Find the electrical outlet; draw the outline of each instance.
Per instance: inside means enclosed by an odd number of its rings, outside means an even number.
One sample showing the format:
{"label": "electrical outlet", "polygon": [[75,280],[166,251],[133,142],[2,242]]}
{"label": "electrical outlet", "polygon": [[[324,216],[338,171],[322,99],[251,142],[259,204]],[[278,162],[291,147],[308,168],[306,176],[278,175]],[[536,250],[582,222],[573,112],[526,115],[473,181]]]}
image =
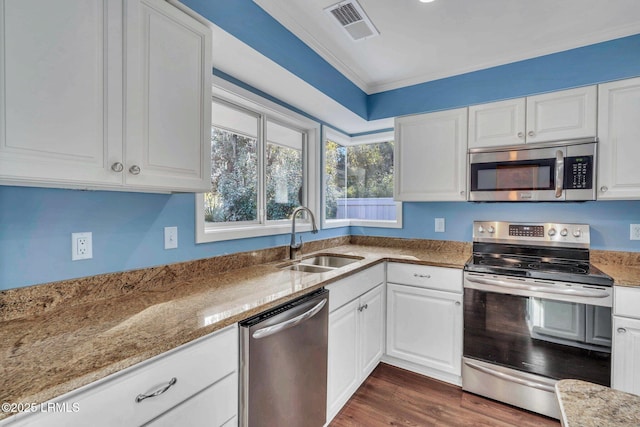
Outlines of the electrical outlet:
{"label": "electrical outlet", "polygon": [[178,247],[178,228],[175,226],[171,227],[164,227],[164,249],[174,249]]}
{"label": "electrical outlet", "polygon": [[445,232],[445,219],[443,218],[435,218],[435,232]]}
{"label": "electrical outlet", "polygon": [[82,232],[80,233],[72,233],[72,260],[92,259],[92,232]]}
{"label": "electrical outlet", "polygon": [[630,224],[630,240],[640,240],[640,224]]}

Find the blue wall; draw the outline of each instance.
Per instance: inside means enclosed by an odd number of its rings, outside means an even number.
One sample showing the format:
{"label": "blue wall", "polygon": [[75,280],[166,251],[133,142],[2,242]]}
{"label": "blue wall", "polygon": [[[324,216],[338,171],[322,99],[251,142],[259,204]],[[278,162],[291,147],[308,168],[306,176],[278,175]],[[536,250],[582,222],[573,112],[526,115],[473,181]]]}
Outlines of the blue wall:
{"label": "blue wall", "polygon": [[588,85],[640,75],[640,34],[597,44],[452,77],[375,94],[368,96],[368,116],[370,120],[416,113],[448,109]]}
{"label": "blue wall", "polygon": [[[404,203],[404,229],[394,229],[351,227],[351,235],[365,235],[462,241],[472,241],[472,221],[477,220],[494,220],[528,222],[557,222],[590,224],[591,234],[591,248],[596,249],[632,251],[640,251],[640,241],[629,241],[629,224],[640,223],[640,201],[596,201],[590,202],[534,203],[488,203],[454,202]],[[434,233],[434,218],[445,218],[445,233]]]}
{"label": "blue wall", "polygon": [[[193,194],[155,194],[97,191],[83,191],[5,186],[0,186],[0,290],[65,279],[146,267],[289,244],[289,234],[195,245],[195,204]],[[92,231],[93,260],[71,261],[71,232]],[[165,226],[177,226],[179,248],[164,251],[164,230]],[[318,234],[302,233],[304,242],[348,234],[348,227],[330,230],[323,230]]]}

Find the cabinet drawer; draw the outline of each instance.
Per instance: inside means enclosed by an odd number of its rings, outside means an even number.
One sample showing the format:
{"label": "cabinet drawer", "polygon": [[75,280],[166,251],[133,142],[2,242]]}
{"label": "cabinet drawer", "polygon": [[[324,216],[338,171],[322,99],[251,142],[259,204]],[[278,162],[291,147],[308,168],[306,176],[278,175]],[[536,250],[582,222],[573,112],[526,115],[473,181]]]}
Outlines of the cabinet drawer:
{"label": "cabinet drawer", "polygon": [[[78,411],[40,413],[15,420],[18,426],[34,425],[61,426],[69,427],[80,426],[126,426],[141,425],[155,418],[225,377],[237,371],[238,351],[238,337],[237,324],[200,340],[185,345],[81,388],[54,400],[59,405],[65,405],[70,408],[77,407]],[[151,394],[166,387],[172,378],[176,378],[176,383],[159,395],[137,402],[136,397],[141,394]]]}
{"label": "cabinet drawer", "polygon": [[636,318],[640,319],[640,288],[614,286],[614,315],[620,316]]}
{"label": "cabinet drawer", "polygon": [[325,287],[330,291],[329,310],[330,312],[357,298],[375,287],[384,281],[384,264],[378,264],[374,266],[331,284]]}
{"label": "cabinet drawer", "polygon": [[463,289],[462,280],[462,270],[458,269],[410,264],[398,263],[388,263],[387,270],[387,282],[414,286],[424,288],[448,291],[453,292],[462,293]]}
{"label": "cabinet drawer", "polygon": [[179,426],[202,427],[206,426],[217,427],[227,425],[236,419],[238,400],[238,378],[237,373],[233,373],[211,386],[149,423],[144,427],[170,427]]}

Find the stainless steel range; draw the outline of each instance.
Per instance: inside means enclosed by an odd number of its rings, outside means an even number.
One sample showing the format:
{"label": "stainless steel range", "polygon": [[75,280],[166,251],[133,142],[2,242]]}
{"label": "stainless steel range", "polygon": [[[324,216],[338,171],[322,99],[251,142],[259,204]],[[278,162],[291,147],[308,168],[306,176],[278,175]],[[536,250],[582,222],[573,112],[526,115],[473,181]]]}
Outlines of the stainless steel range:
{"label": "stainless steel range", "polygon": [[561,418],[554,390],[555,382],[560,379],[573,378],[610,386],[611,356],[611,316],[613,280],[589,263],[590,229],[587,224],[525,223],[475,221],[473,235],[473,256],[464,267],[464,306],[463,389],[555,418]]}

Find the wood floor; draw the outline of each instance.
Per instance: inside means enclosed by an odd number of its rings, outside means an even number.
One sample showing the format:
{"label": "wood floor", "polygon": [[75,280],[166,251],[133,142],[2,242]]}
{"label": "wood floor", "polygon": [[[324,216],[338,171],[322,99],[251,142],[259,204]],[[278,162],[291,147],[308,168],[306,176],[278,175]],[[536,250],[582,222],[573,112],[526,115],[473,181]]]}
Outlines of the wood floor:
{"label": "wood floor", "polygon": [[511,426],[526,427],[561,426],[558,421],[464,392],[458,387],[451,385],[381,363],[362,385],[331,423],[329,427],[341,427],[364,426],[368,427],[385,426],[468,426],[505,427]]}

